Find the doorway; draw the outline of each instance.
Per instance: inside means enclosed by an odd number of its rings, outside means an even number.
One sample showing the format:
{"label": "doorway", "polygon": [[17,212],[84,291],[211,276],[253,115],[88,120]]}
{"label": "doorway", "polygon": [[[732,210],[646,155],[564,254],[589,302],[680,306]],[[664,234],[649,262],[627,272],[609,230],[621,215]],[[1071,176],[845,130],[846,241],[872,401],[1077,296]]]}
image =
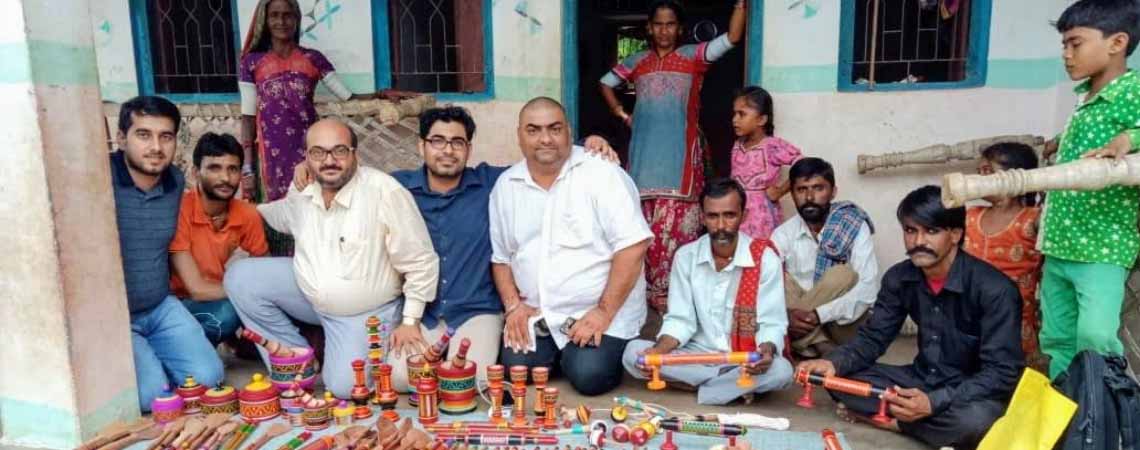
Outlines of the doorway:
{"label": "doorway", "polygon": [[[569,18],[567,30],[574,38],[573,46],[566,47],[574,55],[564,55],[569,70],[577,69],[577,73],[566,73],[563,82],[573,84],[566,92],[566,100],[571,103],[569,110],[577,113],[576,127],[579,136],[598,134],[609,140],[622,159],[623,164],[628,164],[628,149],[630,129],[613,116],[599,93],[598,82],[621,58],[647,48],[645,25],[649,6],[654,0],[578,0],[565,2],[564,14],[577,14]],[[733,92],[746,84],[745,79],[758,81],[758,68],[748,68],[748,47],[757,45],[760,13],[763,2],[754,0],[750,2],[748,29],[742,42],[710,67],[706,73],[701,91],[699,124],[707,140],[710,154],[706,156],[715,175],[727,176],[730,172],[730,154],[734,139],[731,123]],[[686,14],[682,45],[708,41],[727,30],[735,2],[706,0],[682,1]],[[632,112],[637,100],[631,85],[626,85],[616,89],[625,110]]]}

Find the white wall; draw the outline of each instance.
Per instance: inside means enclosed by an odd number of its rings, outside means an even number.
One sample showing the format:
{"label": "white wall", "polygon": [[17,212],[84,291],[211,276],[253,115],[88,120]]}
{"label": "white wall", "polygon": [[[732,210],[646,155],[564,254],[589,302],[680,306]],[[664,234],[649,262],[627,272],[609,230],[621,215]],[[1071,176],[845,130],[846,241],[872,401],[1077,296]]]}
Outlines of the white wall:
{"label": "white wall", "polygon": [[[807,154],[825,158],[836,165],[840,196],[861,203],[872,215],[880,231],[875,238],[884,268],[903,256],[893,211],[907,191],[923,184],[938,183],[944,170],[973,170],[969,164],[923,169],[898,169],[860,176],[855,171],[856,154],[911,150],[922,146],[994,135],[1032,133],[1052,136],[1060,130],[1073,104],[1072,83],[1066,80],[1059,61],[1059,37],[1050,24],[1070,2],[1066,0],[993,0],[987,88],[898,92],[838,93],[836,87],[840,24],[840,2],[824,1],[816,14],[807,18],[802,7],[788,9],[786,1],[764,1],[763,84],[776,96],[777,134],[802,147]],[[492,16],[495,100],[457,103],[472,110],[478,124],[472,163],[487,161],[504,165],[520,159],[514,133],[517,111],[525,100],[537,95],[561,96],[561,39],[562,5],[554,0],[494,0]],[[302,9],[321,18],[331,5],[341,7],[303,39],[303,44],[325,52],[354,90],[367,93],[373,86],[372,32],[370,2],[363,0],[301,0]],[[103,98],[117,101],[134,94],[134,68],[127,9],[123,0],[92,0]],[[243,38],[256,0],[238,0]],[[110,26],[109,33],[100,29],[105,20]],[[301,27],[313,23],[306,17]],[[788,202],[785,211],[795,213]]]}

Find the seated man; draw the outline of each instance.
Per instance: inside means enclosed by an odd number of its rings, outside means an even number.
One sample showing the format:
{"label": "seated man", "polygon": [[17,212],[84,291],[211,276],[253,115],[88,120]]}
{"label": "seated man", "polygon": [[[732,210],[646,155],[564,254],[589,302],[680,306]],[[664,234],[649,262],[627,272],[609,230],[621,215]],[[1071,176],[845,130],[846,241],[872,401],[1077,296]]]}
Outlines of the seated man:
{"label": "seated man", "polygon": [[871,237],[873,230],[869,216],[852,202],[833,202],[837,190],[831,164],[819,158],[803,158],[789,169],[792,196],[798,213],[779,226],[772,234],[772,240],[784,259],[786,300],[792,349],[796,355],[809,358],[824,356],[838,344],[842,344],[853,338],[859,324],[874,302],[878,287],[879,272]]}
{"label": "seated man", "polygon": [[512,166],[499,178],[491,194],[489,209],[494,280],[505,308],[504,348],[500,358],[504,365],[546,366],[565,375],[575,390],[584,395],[600,395],[621,383],[621,355],[628,341],[637,335],[644,321],[646,309],[643,262],[651,233],[641,213],[637,188],[619,166],[585,154],[581,148],[570,146],[570,128],[561,104],[544,96],[529,101],[520,112],[517,135],[525,160]]}
{"label": "seated man", "polygon": [[109,155],[127,302],[130,314],[133,357],[137,380],[139,407],[144,412],[149,412],[152,400],[162,393],[164,386],[177,386],[190,374],[201,384],[211,386],[223,380],[223,364],[195,319],[170,291],[169,247],[175,234],[184,183],[183,174],[171,164],[176,148],[180,113],[175,105],[163,98],[145,96],[134,98],[122,104],[118,124],[117,143],[119,150]]}
{"label": "seated man", "polygon": [[[896,390],[884,397],[890,405],[891,422],[883,427],[918,439],[936,448],[944,446],[974,447],[998,417],[1003,414],[1024,364],[1020,341],[1020,294],[1011,280],[995,268],[961,250],[965,221],[965,208],[944,209],[941,202],[941,188],[927,185],[906,195],[897,210],[909,259],[893,266],[883,277],[882,287],[870,318],[860,327],[857,336],[822,359],[804,361],[797,368],[824,375],[837,375]],[[919,327],[919,352],[912,365],[894,366],[875,363],[898,334],[908,314]],[[832,396],[840,405],[840,413],[860,420],[876,412],[879,400],[832,392]]]}
{"label": "seated man", "polygon": [[745,191],[735,180],[724,178],[711,180],[700,195],[701,221],[708,233],[677,250],[671,271],[667,313],[656,341],[636,340],[629,343],[624,351],[623,366],[636,378],[647,379],[647,368],[637,364],[638,356],[648,354],[728,352],[737,351],[759,352],[763,360],[744,369],[754,377],[752,386],[743,388],[736,385],[741,368],[721,365],[689,365],[665,366],[660,369],[661,378],[697,387],[699,404],[723,405],[745,394],[766,392],[783,388],[792,380],[791,364],[781,356],[787,320],[784,309],[783,278],[780,259],[768,241],[755,240],[738,231],[744,214]]}
{"label": "seated man", "polygon": [[198,141],[193,153],[194,172],[198,181],[196,189],[183,193],[177,229],[169,250],[174,273],[171,279],[171,288],[187,309],[197,318],[212,345],[216,346],[221,342],[232,338],[240,323],[233,306],[227,298],[222,285],[223,275],[228,261],[239,248],[251,256],[264,256],[268,251],[262,220],[253,205],[234,199],[240,180],[244,152],[234,136],[205,133]]}
{"label": "seated man", "polygon": [[[305,135],[308,170],[317,180],[299,192],[293,185],[286,198],[258,206],[258,210],[272,228],[295,236],[294,258],[248,258],[234,263],[225,275],[224,287],[245,326],[269,339],[294,347],[308,346],[290,319],[323,326],[326,339],[322,379],[330,391],[339,398],[349,398],[353,383],[352,360],[366,358],[368,350],[365,322],[371,315],[389,323],[402,323],[393,330],[388,348],[398,353],[426,347],[418,323],[428,302],[435,298],[439,264],[425,225],[410,194],[390,176],[372,168],[359,166],[355,150],[357,140],[351,129],[332,118],[316,122]],[[396,373],[406,370],[403,358],[389,359]]]}

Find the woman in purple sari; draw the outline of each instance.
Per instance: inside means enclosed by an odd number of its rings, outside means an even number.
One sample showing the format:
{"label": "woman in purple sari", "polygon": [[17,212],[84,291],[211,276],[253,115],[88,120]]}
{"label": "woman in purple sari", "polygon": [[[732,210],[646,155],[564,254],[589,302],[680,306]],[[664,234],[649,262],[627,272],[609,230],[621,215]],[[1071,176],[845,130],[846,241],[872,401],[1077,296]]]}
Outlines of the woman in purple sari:
{"label": "woman in purple sari", "polygon": [[245,199],[254,198],[253,146],[256,137],[258,156],[261,200],[270,201],[285,197],[293,174],[293,168],[304,159],[304,135],[309,126],[318,119],[313,100],[316,83],[321,82],[340,100],[372,97],[352,94],[337,76],[331,63],[320,52],[299,46],[301,10],[296,0],[260,0],[243,49],[239,72],[239,88],[241,93],[242,139],[246,164],[243,168],[242,189]]}

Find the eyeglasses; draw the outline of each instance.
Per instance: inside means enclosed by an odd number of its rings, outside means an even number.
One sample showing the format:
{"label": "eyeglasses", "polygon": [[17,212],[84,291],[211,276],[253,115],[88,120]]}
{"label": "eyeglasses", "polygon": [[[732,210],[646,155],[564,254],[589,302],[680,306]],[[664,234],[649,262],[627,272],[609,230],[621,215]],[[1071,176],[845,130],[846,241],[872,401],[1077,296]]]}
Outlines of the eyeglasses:
{"label": "eyeglasses", "polygon": [[343,145],[339,145],[331,149],[327,149],[317,146],[310,147],[306,152],[309,159],[313,161],[322,161],[327,158],[327,156],[331,154],[338,160],[342,160],[348,157],[354,150],[353,148]]}
{"label": "eyeglasses", "polygon": [[436,150],[443,150],[449,143],[454,151],[464,151],[468,149],[469,144],[465,139],[456,137],[449,140],[447,138],[440,136],[433,136],[423,140],[425,140],[430,146],[430,147]]}

